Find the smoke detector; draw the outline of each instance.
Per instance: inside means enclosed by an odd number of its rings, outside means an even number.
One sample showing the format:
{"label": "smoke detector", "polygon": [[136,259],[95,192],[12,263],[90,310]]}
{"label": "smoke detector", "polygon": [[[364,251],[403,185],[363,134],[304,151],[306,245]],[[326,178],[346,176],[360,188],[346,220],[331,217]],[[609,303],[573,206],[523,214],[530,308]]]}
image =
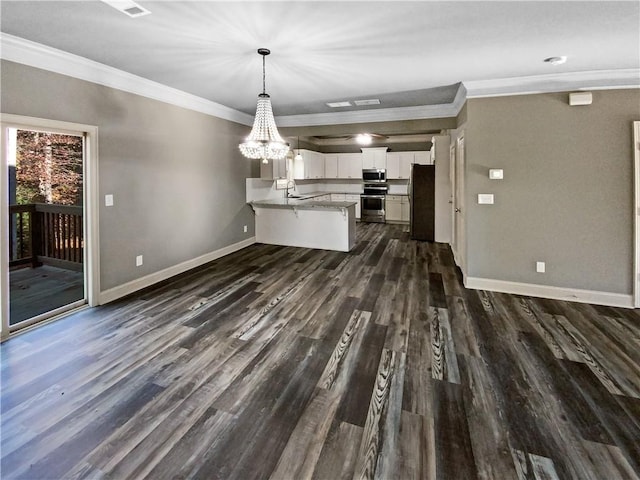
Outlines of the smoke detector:
{"label": "smoke detector", "polygon": [[567,60],[567,56],[555,56],[553,57],[549,57],[544,59],[543,61],[552,65],[560,65],[566,63]]}

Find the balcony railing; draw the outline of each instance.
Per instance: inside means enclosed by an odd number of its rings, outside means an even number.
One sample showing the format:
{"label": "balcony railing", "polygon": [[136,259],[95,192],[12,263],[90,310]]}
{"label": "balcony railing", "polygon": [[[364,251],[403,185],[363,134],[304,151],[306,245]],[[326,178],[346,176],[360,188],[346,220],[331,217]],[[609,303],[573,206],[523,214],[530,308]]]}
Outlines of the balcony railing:
{"label": "balcony railing", "polygon": [[9,245],[10,267],[25,265],[36,267],[44,263],[74,270],[82,270],[84,244],[83,233],[83,207],[75,206],[40,204],[9,205],[9,224],[10,228]]}

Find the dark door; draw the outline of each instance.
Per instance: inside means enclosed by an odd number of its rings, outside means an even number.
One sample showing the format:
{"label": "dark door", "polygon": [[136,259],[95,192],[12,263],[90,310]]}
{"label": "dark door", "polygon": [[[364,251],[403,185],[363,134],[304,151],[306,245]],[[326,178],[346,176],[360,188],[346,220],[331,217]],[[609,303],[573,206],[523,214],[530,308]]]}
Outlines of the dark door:
{"label": "dark door", "polygon": [[411,237],[416,240],[430,241],[434,241],[435,207],[435,166],[414,164],[412,169],[411,186]]}

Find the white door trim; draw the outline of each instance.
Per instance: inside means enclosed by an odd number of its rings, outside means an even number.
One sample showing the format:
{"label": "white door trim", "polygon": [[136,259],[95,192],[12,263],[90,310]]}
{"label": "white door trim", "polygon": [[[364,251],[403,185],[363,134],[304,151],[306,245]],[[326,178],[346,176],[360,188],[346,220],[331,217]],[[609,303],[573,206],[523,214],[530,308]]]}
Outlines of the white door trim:
{"label": "white door trim", "polygon": [[5,213],[8,209],[8,167],[6,134],[7,128],[15,128],[27,130],[36,130],[40,129],[60,133],[83,133],[85,137],[84,192],[84,233],[85,247],[84,251],[85,273],[85,288],[88,306],[98,306],[100,289],[99,236],[98,135],[98,127],[88,125],[4,113],[0,114],[2,149],[0,164],[0,180],[3,193],[0,199],[0,209],[2,213],[0,223],[0,315],[2,319],[0,326],[0,338],[7,338],[11,330],[9,326],[8,234],[9,234],[8,217]]}
{"label": "white door trim", "polygon": [[9,195],[8,188],[8,147],[7,128],[2,124],[0,135],[0,140],[2,147],[0,166],[0,182],[2,195],[0,195],[0,303],[0,340],[7,338],[9,334],[9,283],[8,276],[9,266],[8,237],[9,233],[8,208]]}
{"label": "white door trim", "polygon": [[634,163],[634,176],[635,180],[634,193],[634,246],[634,266],[633,295],[635,308],[640,308],[640,121],[633,121]]}
{"label": "white door trim", "polygon": [[456,141],[456,187],[458,190],[456,194],[457,199],[456,204],[460,211],[456,214],[456,221],[458,220],[456,235],[457,235],[456,246],[459,264],[458,265],[462,272],[464,278],[466,278],[467,250],[466,246],[465,203],[465,166],[466,162],[465,155],[465,137],[464,132],[460,132]]}
{"label": "white door trim", "polygon": [[450,206],[449,213],[451,221],[450,243],[455,262],[456,250],[456,214],[455,210],[456,198],[455,200],[456,194],[455,190],[456,188],[456,181],[455,177],[456,173],[456,147],[455,136],[452,136],[449,148],[449,182],[451,190],[450,201],[449,199]]}

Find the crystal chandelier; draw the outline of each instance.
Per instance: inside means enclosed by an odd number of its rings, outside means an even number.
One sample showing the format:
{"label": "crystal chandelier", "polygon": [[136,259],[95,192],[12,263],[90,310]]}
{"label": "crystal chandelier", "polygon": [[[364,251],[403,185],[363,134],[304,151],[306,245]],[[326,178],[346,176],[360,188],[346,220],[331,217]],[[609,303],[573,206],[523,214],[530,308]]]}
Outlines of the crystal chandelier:
{"label": "crystal chandelier", "polygon": [[255,118],[252,130],[248,137],[239,146],[241,153],[246,157],[253,159],[262,159],[262,163],[268,163],[268,159],[277,160],[284,159],[289,151],[289,146],[282,138],[278,132],[273,115],[270,97],[265,90],[265,57],[270,54],[270,50],[265,48],[261,48],[256,51],[262,56],[263,64],[263,92],[259,94]]}

